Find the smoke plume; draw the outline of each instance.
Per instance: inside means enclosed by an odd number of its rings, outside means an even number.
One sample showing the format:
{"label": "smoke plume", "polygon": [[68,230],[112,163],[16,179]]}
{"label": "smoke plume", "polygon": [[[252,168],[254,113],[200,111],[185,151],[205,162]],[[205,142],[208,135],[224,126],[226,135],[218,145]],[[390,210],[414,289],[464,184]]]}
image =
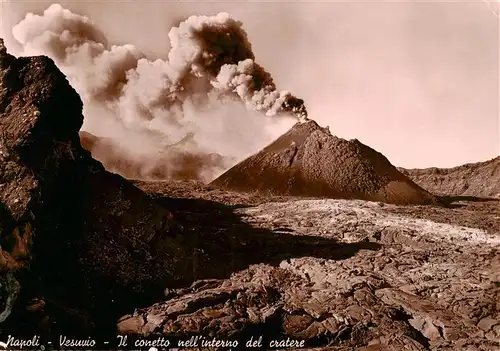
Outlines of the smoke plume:
{"label": "smoke plume", "polygon": [[[52,58],[84,100],[85,123],[82,129],[105,139],[126,163],[140,165],[140,177],[150,177],[162,170],[160,178],[181,174],[184,166],[190,169],[189,176],[207,180],[214,177],[237,162],[255,152],[282,132],[295,121],[308,118],[304,102],[287,91],[278,91],[270,74],[256,62],[250,43],[241,23],[225,12],[212,16],[192,16],[170,30],[168,35],[171,46],[167,59],[150,60],[132,45],[109,45],[105,36],[90,19],[53,4],[40,15],[30,13],[13,28],[13,36],[23,47],[23,55],[46,55]],[[194,158],[196,165],[186,163]],[[285,118],[275,118],[276,114]]]}

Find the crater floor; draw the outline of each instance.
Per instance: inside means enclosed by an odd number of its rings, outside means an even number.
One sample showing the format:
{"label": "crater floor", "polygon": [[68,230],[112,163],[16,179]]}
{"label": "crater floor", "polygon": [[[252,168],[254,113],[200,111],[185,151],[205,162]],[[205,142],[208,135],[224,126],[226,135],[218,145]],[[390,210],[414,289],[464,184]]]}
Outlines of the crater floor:
{"label": "crater floor", "polygon": [[[246,341],[252,335],[264,335],[265,340],[284,338],[306,339],[306,347],[334,350],[500,350],[500,201],[469,198],[452,200],[449,208],[429,206],[399,206],[353,200],[309,199],[261,197],[257,194],[239,194],[221,190],[194,182],[135,182],[138,186],[168,207],[174,208],[174,214],[197,232],[198,258],[193,272],[195,282],[189,288],[167,289],[165,301],[123,317],[118,324],[119,330],[142,335],[162,335],[181,338],[199,334]],[[209,269],[205,263],[209,256],[212,260]]]}

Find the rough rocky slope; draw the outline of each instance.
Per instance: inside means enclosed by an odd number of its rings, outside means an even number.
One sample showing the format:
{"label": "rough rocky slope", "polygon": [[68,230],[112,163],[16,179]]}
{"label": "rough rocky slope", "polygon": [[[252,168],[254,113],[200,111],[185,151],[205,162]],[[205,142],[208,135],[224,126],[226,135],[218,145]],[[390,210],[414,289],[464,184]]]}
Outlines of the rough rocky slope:
{"label": "rough rocky slope", "polygon": [[[198,232],[199,280],[187,288],[167,290],[165,300],[146,308],[140,308],[120,319],[118,326],[120,332],[153,340],[161,336],[168,338],[176,348],[178,340],[195,340],[201,348],[203,340],[190,338],[203,336],[204,340],[237,340],[242,347],[253,336],[255,341],[262,335],[262,346],[267,349],[272,340],[300,342],[308,349],[369,351],[376,350],[498,350],[500,346],[500,220],[500,205],[499,201],[454,203],[452,208],[428,206],[399,206],[353,200],[300,200],[296,198],[271,198],[254,194],[239,194],[193,183],[163,183],[137,182],[138,186],[173,208],[174,215]],[[209,261],[216,253],[226,259]],[[214,268],[212,273],[203,269],[209,263]]]}
{"label": "rough rocky slope", "polygon": [[278,195],[289,195],[338,198],[349,198],[378,201],[400,204],[427,204],[439,202],[434,196],[422,189],[401,173],[381,154],[356,140],[348,141],[331,135],[328,130],[317,125],[313,120],[303,123],[298,123],[290,130],[260,152],[246,159],[217,178],[211,184],[225,188],[241,191],[262,191]]}
{"label": "rough rocky slope", "polygon": [[416,183],[425,189],[435,194],[447,196],[468,196],[488,198],[500,198],[500,157],[495,158],[484,162],[473,163],[451,168],[406,169],[400,168],[400,171],[405,174]]}
{"label": "rough rocky slope", "polygon": [[154,297],[162,293],[165,284],[175,285],[177,278],[189,279],[190,274],[178,274],[190,269],[184,261],[191,253],[169,211],[151,201],[147,195],[118,175],[109,173],[81,147],[78,133],[83,121],[81,100],[51,59],[43,56],[16,58],[8,54],[0,39],[0,293],[0,334],[19,333],[46,335],[88,333],[92,330],[102,332],[113,330],[114,321],[123,311],[144,301],[154,301]]}

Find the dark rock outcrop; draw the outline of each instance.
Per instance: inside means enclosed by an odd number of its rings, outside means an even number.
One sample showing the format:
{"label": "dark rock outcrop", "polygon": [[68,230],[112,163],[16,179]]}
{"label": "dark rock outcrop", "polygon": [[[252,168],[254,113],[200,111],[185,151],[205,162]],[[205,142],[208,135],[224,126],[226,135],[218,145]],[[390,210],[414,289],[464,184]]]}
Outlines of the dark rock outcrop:
{"label": "dark rock outcrop", "polygon": [[60,333],[71,334],[112,331],[117,317],[130,308],[152,300],[162,292],[166,284],[174,285],[178,278],[185,279],[183,271],[191,272],[188,264],[191,254],[179,227],[167,210],[154,203],[147,195],[118,175],[109,173],[81,147],[78,133],[83,121],[81,100],[51,59],[44,56],[16,58],[8,54],[0,41],[0,278],[1,282],[0,307],[0,334],[18,333],[50,335]]}
{"label": "dark rock outcrop", "polygon": [[210,184],[239,191],[258,191],[267,192],[277,195],[360,199],[399,204],[431,204],[439,202],[433,195],[422,189],[401,173],[381,154],[356,140],[348,141],[331,135],[328,130],[317,125],[314,120],[303,123],[298,123],[290,130],[260,152],[246,159],[226,172]]}
{"label": "dark rock outcrop", "polygon": [[435,194],[445,196],[453,196],[491,198],[500,198],[500,157],[495,158],[487,161],[467,164],[451,168],[443,168],[409,169],[399,168],[399,170],[423,188]]}

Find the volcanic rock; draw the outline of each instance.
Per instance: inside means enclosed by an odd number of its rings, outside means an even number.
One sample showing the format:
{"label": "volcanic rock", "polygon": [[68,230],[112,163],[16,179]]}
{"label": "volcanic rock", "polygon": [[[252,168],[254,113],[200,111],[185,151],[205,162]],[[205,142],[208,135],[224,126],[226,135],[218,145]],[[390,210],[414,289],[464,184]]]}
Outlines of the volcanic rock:
{"label": "volcanic rock", "polygon": [[349,198],[384,202],[398,204],[428,204],[439,203],[435,196],[422,189],[400,172],[381,154],[355,139],[348,141],[334,136],[325,128],[321,128],[313,119],[303,123],[298,123],[290,130],[261,151],[238,164],[213,181],[212,185],[239,191],[255,191],[266,192],[276,195],[285,195],[314,197]]}
{"label": "volcanic rock", "polygon": [[78,133],[83,121],[81,99],[51,59],[44,56],[16,58],[8,54],[0,39],[0,283],[0,332],[33,335],[89,333],[93,329],[104,332],[103,326],[113,326],[121,311],[163,292],[166,283],[174,285],[179,277],[190,276],[189,260],[191,253],[169,211],[154,203],[146,194],[118,175],[109,173],[81,147]]}
{"label": "volcanic rock", "polygon": [[213,171],[219,173],[224,170],[226,161],[224,157],[215,153],[207,153],[188,151],[191,144],[192,135],[189,134],[180,141],[172,145],[168,145],[156,155],[147,154],[141,155],[140,150],[136,150],[136,156],[132,155],[114,139],[96,136],[86,131],[80,131],[80,137],[82,145],[86,150],[90,152],[95,159],[99,160],[108,171],[120,174],[124,177],[130,179],[164,180],[168,179],[179,180],[204,180]]}
{"label": "volcanic rock", "polygon": [[400,171],[406,175],[416,183],[425,189],[437,195],[450,196],[467,196],[487,198],[500,198],[500,157],[495,158],[484,162],[471,163],[456,167],[450,168],[443,168],[409,169],[400,168]]}
{"label": "volcanic rock", "polygon": [[205,185],[188,186],[182,182],[169,182],[167,187],[161,182],[136,182],[142,189],[172,202],[171,194],[175,191],[178,207],[172,211],[176,217],[197,226],[200,249],[211,261],[200,255],[200,267],[209,267],[220,275],[208,277],[204,274],[188,288],[168,290],[164,299],[148,307],[131,310],[118,321],[118,332],[129,334],[129,343],[136,338],[169,339],[176,348],[179,342],[193,341],[190,346],[203,348],[202,342],[215,340],[239,342],[237,349],[262,338],[262,349],[273,349],[271,342],[289,340],[296,344],[303,341],[306,350],[364,351],[435,350],[491,351],[500,349],[500,270],[498,204],[493,200],[484,209],[474,209],[470,204],[455,208],[428,206],[399,206],[358,200],[308,199],[269,197],[255,198],[256,194],[239,194]]}

